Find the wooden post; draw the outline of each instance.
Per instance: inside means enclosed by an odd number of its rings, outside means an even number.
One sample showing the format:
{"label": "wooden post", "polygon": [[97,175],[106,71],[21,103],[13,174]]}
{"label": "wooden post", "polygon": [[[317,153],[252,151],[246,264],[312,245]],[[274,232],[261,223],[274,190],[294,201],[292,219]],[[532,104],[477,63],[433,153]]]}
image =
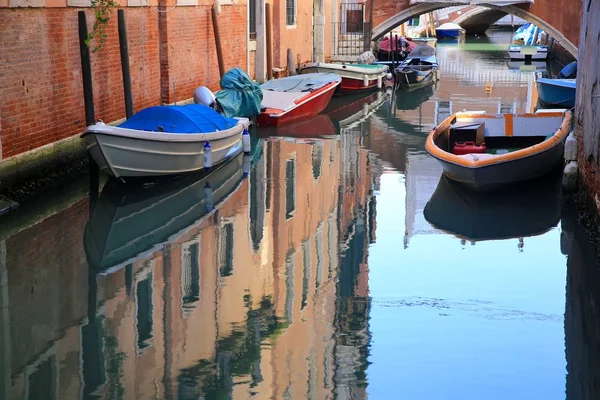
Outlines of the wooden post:
{"label": "wooden post", "polygon": [[295,69],[293,53],[291,48],[288,48],[287,51],[287,63],[289,76],[291,76],[296,75],[296,71]]}
{"label": "wooden post", "polygon": [[301,58],[300,54],[297,54],[297,59],[296,68],[297,68],[296,70],[299,75],[299,72],[301,68],[300,66],[301,62]]}
{"label": "wooden post", "polygon": [[87,126],[95,124],[95,117],[92,80],[90,54],[89,46],[84,42],[87,40],[88,34],[86,15],[84,11],[79,11],[78,14],[79,40],[82,71],[84,101],[86,124]]}
{"label": "wooden post", "polygon": [[390,31],[390,58],[392,70],[393,71],[395,67],[394,62],[395,57],[394,54],[395,48],[393,40],[393,33],[394,32]]}
{"label": "wooden post", "polygon": [[431,12],[429,13],[430,27],[430,31],[431,37],[432,37],[436,36],[435,29],[435,20],[433,12]]}
{"label": "wooden post", "polygon": [[213,5],[212,10],[212,18],[215,40],[217,56],[219,70],[221,78],[225,73],[224,68],[224,64],[222,51],[221,42],[217,17],[217,12],[216,5]]}
{"label": "wooden post", "polygon": [[273,53],[272,32],[271,3],[265,3],[265,12],[266,34],[266,47],[267,79],[270,80],[273,78]]}
{"label": "wooden post", "polygon": [[118,9],[118,27],[120,50],[123,83],[125,107],[126,113],[126,118],[129,119],[133,114],[132,94],[130,73],[130,69],[126,28],[123,9]]}

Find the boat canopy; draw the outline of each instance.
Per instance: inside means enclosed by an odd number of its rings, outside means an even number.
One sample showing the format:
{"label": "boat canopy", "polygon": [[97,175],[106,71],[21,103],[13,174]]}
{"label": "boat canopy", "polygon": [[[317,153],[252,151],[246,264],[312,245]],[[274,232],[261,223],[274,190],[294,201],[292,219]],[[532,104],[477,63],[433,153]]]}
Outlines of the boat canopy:
{"label": "boat canopy", "polygon": [[190,104],[181,106],[157,106],[146,108],[135,114],[131,118],[118,126],[121,128],[146,131],[183,134],[206,133],[225,130],[232,128],[237,125],[238,121],[224,116],[207,106],[199,104]]}
{"label": "boat canopy", "polygon": [[271,80],[261,85],[262,91],[291,92],[308,92],[319,89],[332,82],[338,82],[342,79],[338,75],[331,73],[312,73],[286,77],[287,78],[275,79]]}
{"label": "boat canopy", "polygon": [[435,56],[435,49],[432,47],[428,45],[424,44],[419,44],[421,45],[416,46],[414,50],[410,52],[407,58],[425,58],[433,56]]}

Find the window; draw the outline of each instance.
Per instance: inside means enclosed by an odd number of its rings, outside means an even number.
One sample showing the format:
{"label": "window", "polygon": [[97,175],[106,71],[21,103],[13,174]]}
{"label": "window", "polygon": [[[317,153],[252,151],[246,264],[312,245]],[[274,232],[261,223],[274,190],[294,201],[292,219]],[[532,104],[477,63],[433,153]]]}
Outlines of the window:
{"label": "window", "polygon": [[303,255],[303,275],[302,288],[301,309],[305,308],[307,304],[310,279],[311,260],[310,247],[310,242],[307,240],[302,243]]}
{"label": "window", "polygon": [[220,237],[219,260],[219,264],[220,276],[223,277],[230,276],[233,272],[233,260],[234,238],[233,236],[234,232],[233,226],[233,222],[228,222],[221,228]]}
{"label": "window", "polygon": [[286,25],[295,25],[296,21],[296,0],[286,0]]}
{"label": "window", "polygon": [[193,309],[195,302],[199,301],[200,295],[200,271],[199,258],[200,252],[199,241],[196,240],[183,244],[181,254],[181,262],[182,266],[181,271],[181,293],[182,307],[184,311],[184,317],[186,316],[186,312]]}
{"label": "window", "polygon": [[136,303],[137,307],[136,312],[137,349],[141,350],[149,346],[153,335],[153,273],[151,272],[136,284]]}
{"label": "window", "polygon": [[291,159],[286,161],[286,220],[292,217],[295,210],[295,159]]}
{"label": "window", "polygon": [[249,13],[249,38],[252,40],[256,40],[256,0],[250,0],[248,1]]}

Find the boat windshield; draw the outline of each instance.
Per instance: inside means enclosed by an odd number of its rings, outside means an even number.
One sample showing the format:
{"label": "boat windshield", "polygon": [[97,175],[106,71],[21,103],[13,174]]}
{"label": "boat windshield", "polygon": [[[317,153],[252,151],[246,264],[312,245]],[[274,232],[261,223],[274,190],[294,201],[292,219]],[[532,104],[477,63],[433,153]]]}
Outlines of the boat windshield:
{"label": "boat windshield", "polygon": [[435,49],[432,47],[428,45],[424,44],[419,44],[421,45],[416,46],[414,50],[409,53],[408,58],[423,58],[433,56],[435,55]]}

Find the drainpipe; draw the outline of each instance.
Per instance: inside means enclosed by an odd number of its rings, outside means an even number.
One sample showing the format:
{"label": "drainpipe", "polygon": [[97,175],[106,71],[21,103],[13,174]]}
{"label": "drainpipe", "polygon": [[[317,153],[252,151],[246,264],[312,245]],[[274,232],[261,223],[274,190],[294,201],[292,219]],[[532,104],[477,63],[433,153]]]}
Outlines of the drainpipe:
{"label": "drainpipe", "polygon": [[250,43],[249,34],[250,14],[250,10],[249,1],[247,0],[247,5],[246,9],[247,13],[246,18],[246,59],[247,64],[246,68],[246,72],[247,72],[249,76],[251,76],[250,65]]}

